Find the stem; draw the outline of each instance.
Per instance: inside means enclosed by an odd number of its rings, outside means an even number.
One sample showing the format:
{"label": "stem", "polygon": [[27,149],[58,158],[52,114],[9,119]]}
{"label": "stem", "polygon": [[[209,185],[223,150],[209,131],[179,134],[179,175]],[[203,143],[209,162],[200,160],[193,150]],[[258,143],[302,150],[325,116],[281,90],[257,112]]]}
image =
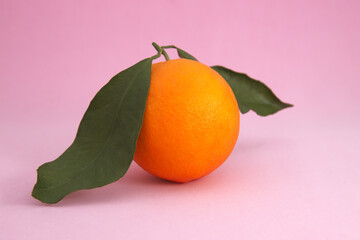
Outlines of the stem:
{"label": "stem", "polygon": [[161,55],[161,53],[159,53],[151,57],[150,58],[154,60],[160,57]]}
{"label": "stem", "polygon": [[167,46],[161,46],[161,48],[166,49],[170,48],[174,48],[177,49],[177,47],[173,45],[169,45]]}
{"label": "stem", "polygon": [[151,57],[153,60],[159,58],[161,55],[162,50],[161,49],[159,46],[160,45],[157,45],[154,41],[152,44],[154,47],[158,52],[157,54]]}
{"label": "stem", "polygon": [[166,60],[167,61],[171,60],[170,59],[168,55],[164,49],[162,49],[162,53]]}
{"label": "stem", "polygon": [[170,59],[168,55],[164,49],[154,42],[152,44],[154,47],[158,52],[159,53],[150,58],[155,59],[161,56],[162,54],[165,57],[166,61],[169,61]]}
{"label": "stem", "polygon": [[154,47],[158,52],[159,53],[161,54],[162,49],[159,45],[154,42],[152,42],[152,44]]}

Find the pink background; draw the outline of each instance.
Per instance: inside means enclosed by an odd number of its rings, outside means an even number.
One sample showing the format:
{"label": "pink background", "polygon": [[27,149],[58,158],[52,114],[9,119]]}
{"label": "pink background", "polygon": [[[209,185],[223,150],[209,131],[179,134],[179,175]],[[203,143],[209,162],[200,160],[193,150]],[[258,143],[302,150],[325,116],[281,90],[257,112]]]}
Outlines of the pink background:
{"label": "pink background", "polygon": [[[24,1],[2,0],[0,6],[0,239],[244,239],[249,240],[360,239],[360,99],[359,95],[360,81],[360,0],[297,1],[287,0],[261,1],[84,1]],[[259,117],[252,113],[242,115],[240,136],[232,155],[218,170],[203,179],[185,184],[174,184],[159,180],[132,164],[126,177],[103,188],[73,193],[57,205],[47,206],[29,196],[36,179],[36,168],[43,163],[55,159],[67,148],[74,138],[78,124],[92,97],[113,75],[140,60],[156,53],[150,44],[153,40],[163,45],[174,44],[188,51],[207,65],[221,64],[246,73],[268,84],[281,99],[293,103],[295,107],[266,118]]]}

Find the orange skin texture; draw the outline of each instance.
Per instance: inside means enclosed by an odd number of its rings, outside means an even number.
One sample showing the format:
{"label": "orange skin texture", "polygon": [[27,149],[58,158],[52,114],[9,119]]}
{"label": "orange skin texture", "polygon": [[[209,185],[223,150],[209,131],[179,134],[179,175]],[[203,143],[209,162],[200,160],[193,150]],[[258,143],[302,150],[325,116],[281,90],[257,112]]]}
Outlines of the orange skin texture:
{"label": "orange skin texture", "polygon": [[200,62],[184,59],[178,59],[152,64],[150,87],[141,131],[137,143],[134,159],[138,165],[151,174],[160,178],[176,182],[186,182],[203,177],[216,169],[228,158],[236,143],[239,132],[240,117],[238,105],[232,90],[225,80],[214,70]]}

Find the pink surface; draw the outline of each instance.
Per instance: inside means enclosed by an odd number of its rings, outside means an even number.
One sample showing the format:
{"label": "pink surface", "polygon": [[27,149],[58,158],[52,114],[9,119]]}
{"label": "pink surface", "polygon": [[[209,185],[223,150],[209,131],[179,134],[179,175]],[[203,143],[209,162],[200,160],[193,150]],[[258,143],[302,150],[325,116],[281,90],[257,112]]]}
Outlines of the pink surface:
{"label": "pink surface", "polygon": [[[360,240],[360,104],[359,90],[360,36],[360,1],[341,1],[116,1],[18,1],[2,0],[0,7],[0,239],[218,239],[275,240],[334,239]],[[206,178],[186,184],[173,184],[156,179],[133,164],[124,178],[106,187],[72,194],[56,205],[45,205],[30,197],[38,166],[59,156],[73,140],[79,122],[92,97],[113,75],[138,61],[155,53],[151,45],[152,40],[162,44],[174,44],[190,52],[207,65],[222,64],[236,70],[245,72],[269,85],[282,100],[294,103],[295,107],[263,119],[253,114],[242,115],[240,136],[234,151],[224,165]]]}

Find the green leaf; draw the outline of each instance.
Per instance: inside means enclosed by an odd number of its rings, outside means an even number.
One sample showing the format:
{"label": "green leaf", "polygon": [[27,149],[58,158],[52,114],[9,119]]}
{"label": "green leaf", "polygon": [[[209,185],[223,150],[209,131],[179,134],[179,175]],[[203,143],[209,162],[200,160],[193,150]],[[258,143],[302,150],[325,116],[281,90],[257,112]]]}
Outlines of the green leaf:
{"label": "green leaf", "polygon": [[137,140],[142,124],[145,107],[150,84],[150,78],[152,59],[147,58],[114,76],[96,95],[91,102],[81,121],[75,140],[72,144],[60,157],[53,161],[44,164],[38,168],[38,174],[37,181],[32,192],[32,196],[45,203],[56,203],[72,192],[83,189],[89,189],[103,186],[119,179],[125,174],[133,159]]}
{"label": "green leaf", "polygon": [[245,113],[251,110],[255,111],[259,116],[265,116],[276,113],[276,112],[285,108],[292,107],[293,105],[285,103],[280,100],[275,95],[266,85],[259,81],[251,78],[245,74],[236,72],[221,66],[213,66],[212,68],[216,71],[225,79],[232,89],[237,100],[241,113]]}
{"label": "green leaf", "polygon": [[181,49],[177,47],[174,47],[178,50],[177,51],[179,57],[191,60],[198,61],[195,57]]}

